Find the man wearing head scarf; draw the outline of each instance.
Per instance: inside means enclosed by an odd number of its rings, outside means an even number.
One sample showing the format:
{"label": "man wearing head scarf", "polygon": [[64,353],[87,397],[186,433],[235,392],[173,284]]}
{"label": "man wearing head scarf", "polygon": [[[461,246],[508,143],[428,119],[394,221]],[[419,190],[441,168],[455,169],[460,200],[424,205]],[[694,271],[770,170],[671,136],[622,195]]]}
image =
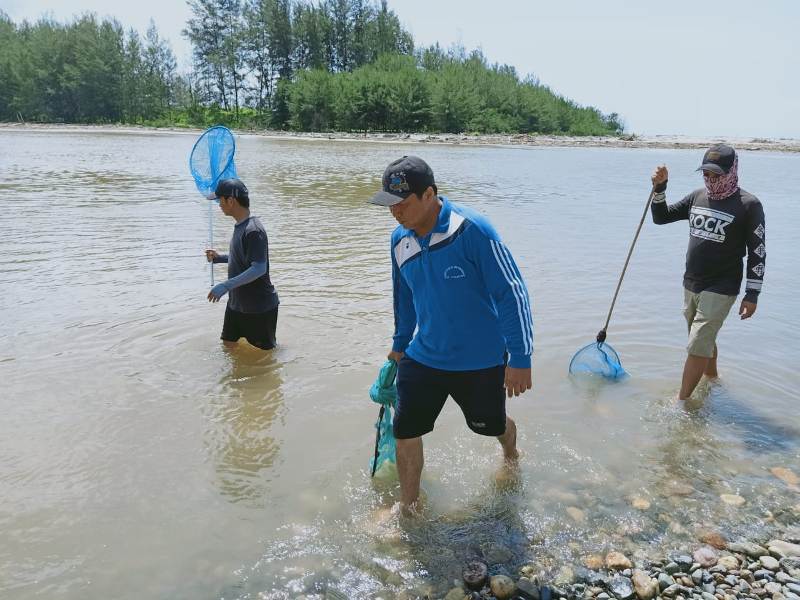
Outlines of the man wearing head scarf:
{"label": "man wearing head scarf", "polygon": [[704,187],[692,192],[676,204],[668,205],[665,200],[668,175],[666,166],[657,167],[651,178],[654,188],[651,211],[654,224],[665,224],[689,219],[690,233],[684,278],[684,310],[689,332],[688,354],[684,368],[679,399],[688,400],[704,374],[709,379],[718,378],[716,337],[740,290],[743,277],[743,256],[747,256],[745,293],[739,309],[740,319],[748,319],[755,313],[764,275],[766,253],[765,246],[765,221],[762,205],[755,196],[741,189],[738,184],[738,155],[729,145],[717,144],[707,151],[698,170],[703,172]]}

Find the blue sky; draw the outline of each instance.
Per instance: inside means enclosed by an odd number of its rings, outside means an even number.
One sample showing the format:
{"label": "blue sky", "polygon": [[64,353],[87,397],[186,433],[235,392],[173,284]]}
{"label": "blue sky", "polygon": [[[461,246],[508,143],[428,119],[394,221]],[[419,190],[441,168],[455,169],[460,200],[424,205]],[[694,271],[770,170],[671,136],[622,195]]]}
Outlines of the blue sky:
{"label": "blue sky", "polygon": [[[532,73],[554,90],[582,104],[621,114],[629,131],[644,134],[676,134],[704,136],[800,138],[800,0],[732,0],[704,3],[676,0],[659,4],[629,0],[563,0],[559,1],[495,0],[491,3],[459,0],[389,0],[389,4],[413,35],[418,45],[460,43],[468,49],[479,47],[491,61],[512,64],[521,75]],[[138,0],[134,2],[106,0],[0,0],[0,7],[16,21],[35,19],[47,12],[60,21],[89,10],[102,16],[112,16],[143,33],[152,16],[163,36],[170,40],[181,65],[188,67],[190,48],[180,34],[190,10],[183,0]]]}

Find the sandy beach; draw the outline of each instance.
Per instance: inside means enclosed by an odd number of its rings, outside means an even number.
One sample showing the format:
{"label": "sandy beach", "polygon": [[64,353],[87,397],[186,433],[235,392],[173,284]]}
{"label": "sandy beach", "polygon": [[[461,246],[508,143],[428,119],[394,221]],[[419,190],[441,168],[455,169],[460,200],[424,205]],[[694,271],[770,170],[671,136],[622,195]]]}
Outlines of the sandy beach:
{"label": "sandy beach", "polygon": [[[640,136],[635,134],[626,134],[619,137],[601,136],[565,136],[522,134],[381,133],[325,132],[294,132],[271,130],[235,130],[236,135],[257,136],[280,139],[348,141],[363,141],[396,143],[422,143],[454,145],[561,147],[653,148],[696,149],[706,148],[715,143],[726,143],[740,150],[800,153],[800,139],[785,138],[713,137],[666,135]],[[182,133],[195,135],[203,129],[173,127],[163,128],[128,125],[39,124],[0,123],[0,131],[36,131],[134,133]]]}

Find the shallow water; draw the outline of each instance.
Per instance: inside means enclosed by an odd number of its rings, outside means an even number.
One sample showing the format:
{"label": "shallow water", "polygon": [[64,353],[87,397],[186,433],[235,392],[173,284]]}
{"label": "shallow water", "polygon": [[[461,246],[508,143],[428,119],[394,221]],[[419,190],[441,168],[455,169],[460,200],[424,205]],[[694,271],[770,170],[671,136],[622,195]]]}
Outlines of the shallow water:
{"label": "shallow water", "polygon": [[[227,354],[218,342],[224,306],[207,304],[207,206],[195,191],[185,163],[195,135],[3,131],[0,156],[0,185],[6,205],[0,216],[0,282],[6,309],[0,325],[0,593],[5,598],[291,598],[303,594],[362,598],[446,592],[467,557],[483,552],[498,573],[532,561],[546,576],[590,553],[611,549],[657,553],[692,542],[703,528],[735,537],[798,521],[800,494],[768,471],[779,466],[800,471],[800,387],[797,306],[800,277],[795,189],[800,189],[800,155],[741,153],[741,184],[764,201],[769,255],[763,297],[752,321],[729,319],[719,338],[722,384],[701,390],[699,404],[684,411],[673,405],[684,357],[681,277],[687,234],[685,223],[662,227],[646,222],[608,332],[631,378],[616,385],[569,380],[568,359],[602,327],[622,262],[646,201],[649,173],[661,161],[669,164],[672,201],[698,185],[698,151],[468,147],[238,138],[237,165],[269,234],[273,279],[280,294],[279,349],[266,358],[248,350]],[[421,522],[400,522],[390,509],[397,495],[392,486],[372,486],[367,473],[377,409],[367,393],[389,347],[392,326],[388,237],[394,222],[386,210],[365,205],[387,162],[405,153],[418,153],[432,164],[443,193],[488,214],[515,256],[533,296],[536,344],[533,392],[510,402],[524,456],[519,482],[496,482],[499,454],[496,442],[471,435],[451,402],[426,442],[425,486],[428,508]],[[214,212],[215,246],[225,248],[233,223]],[[720,494],[739,494],[747,502],[739,508],[721,502]],[[634,496],[650,501],[646,511],[631,507]]]}

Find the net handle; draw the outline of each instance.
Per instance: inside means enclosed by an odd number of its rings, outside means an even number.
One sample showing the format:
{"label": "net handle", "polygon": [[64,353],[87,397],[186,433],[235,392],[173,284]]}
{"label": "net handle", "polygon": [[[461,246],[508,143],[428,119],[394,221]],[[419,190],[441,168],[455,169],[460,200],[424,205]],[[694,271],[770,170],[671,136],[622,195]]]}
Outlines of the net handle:
{"label": "net handle", "polygon": [[650,192],[641,218],[634,237],[631,244],[621,273],[615,291],[609,311],[604,326],[597,335],[597,341],[600,345],[605,341],[607,329],[613,312],[620,288],[626,272],[628,265],[651,203],[655,194],[655,184]]}
{"label": "net handle", "polygon": [[378,460],[379,456],[380,434],[380,427],[384,414],[386,408],[385,405],[381,405],[378,416],[378,421],[376,424],[376,435],[375,442],[374,455],[373,462],[371,470],[371,477],[374,477],[377,469]]}

